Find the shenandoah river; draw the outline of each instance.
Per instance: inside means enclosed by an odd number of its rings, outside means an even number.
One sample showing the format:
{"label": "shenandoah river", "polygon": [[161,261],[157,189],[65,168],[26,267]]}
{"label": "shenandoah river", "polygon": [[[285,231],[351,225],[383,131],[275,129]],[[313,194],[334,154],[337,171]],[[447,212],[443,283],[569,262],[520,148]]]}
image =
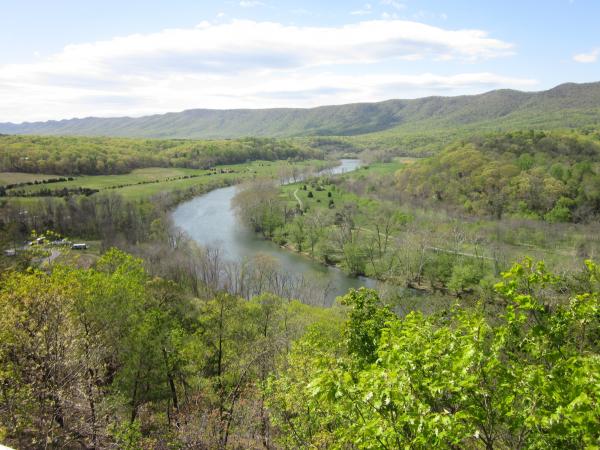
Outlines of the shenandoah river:
{"label": "shenandoah river", "polygon": [[[237,219],[231,203],[236,192],[237,186],[220,188],[181,204],[173,211],[172,216],[175,225],[185,232],[200,245],[219,248],[225,259],[232,261],[240,261],[253,258],[261,254],[272,258],[276,267],[281,271],[301,277],[316,284],[327,285],[327,303],[331,303],[336,296],[346,293],[348,289],[364,286],[375,287],[375,280],[363,277],[355,278],[349,277],[337,268],[325,266],[294,253],[283,249],[274,243],[264,239],[245,226]],[[342,159],[340,165],[328,170],[337,174],[354,170],[360,166],[360,161],[353,159]]]}

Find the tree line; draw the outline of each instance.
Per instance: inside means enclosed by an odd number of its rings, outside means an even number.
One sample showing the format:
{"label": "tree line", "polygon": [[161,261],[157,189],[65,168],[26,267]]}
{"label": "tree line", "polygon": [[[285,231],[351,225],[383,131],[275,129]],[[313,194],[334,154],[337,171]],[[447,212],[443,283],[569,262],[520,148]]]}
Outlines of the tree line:
{"label": "tree line", "polygon": [[73,181],[75,179],[72,177],[57,177],[53,178],[23,182],[6,184],[7,185],[0,186],[5,189],[10,189],[27,186],[43,184],[63,182],[69,181]]}
{"label": "tree line", "polygon": [[0,197],[6,196],[11,197],[61,197],[84,196],[89,196],[101,191],[98,189],[83,187],[68,188],[68,187],[59,188],[55,189],[43,188],[33,191],[16,190],[4,191],[2,187],[0,187]]}
{"label": "tree line", "polygon": [[206,169],[216,165],[242,163],[248,161],[257,160],[312,159],[323,158],[323,151],[313,149],[299,141],[264,138],[249,138],[215,141],[134,139],[99,137],[52,137],[30,136],[0,136],[0,171],[74,175],[91,175],[122,174],[130,172],[134,169],[148,167],[177,167]]}

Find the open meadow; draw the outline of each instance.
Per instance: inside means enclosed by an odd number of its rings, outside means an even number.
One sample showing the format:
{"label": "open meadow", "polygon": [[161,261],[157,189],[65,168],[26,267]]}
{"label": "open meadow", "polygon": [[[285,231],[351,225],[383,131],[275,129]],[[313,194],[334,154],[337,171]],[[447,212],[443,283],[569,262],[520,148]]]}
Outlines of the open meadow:
{"label": "open meadow", "polygon": [[[71,190],[88,189],[100,192],[115,192],[130,200],[148,198],[157,194],[176,191],[204,185],[219,180],[225,182],[239,181],[259,177],[277,177],[282,173],[292,169],[301,170],[307,167],[318,167],[325,163],[322,161],[311,160],[291,163],[286,161],[254,161],[243,164],[219,165],[209,169],[167,168],[159,168],[155,167],[136,169],[127,174],[107,175],[94,175],[72,176],[73,180],[41,184],[34,184],[15,187],[6,191],[6,198],[11,200],[28,201],[33,198],[43,198],[51,195],[36,195],[46,191],[56,192],[65,189]],[[57,178],[57,175],[37,175],[25,173],[8,172],[0,174],[0,180],[8,180],[3,184],[40,181]]]}

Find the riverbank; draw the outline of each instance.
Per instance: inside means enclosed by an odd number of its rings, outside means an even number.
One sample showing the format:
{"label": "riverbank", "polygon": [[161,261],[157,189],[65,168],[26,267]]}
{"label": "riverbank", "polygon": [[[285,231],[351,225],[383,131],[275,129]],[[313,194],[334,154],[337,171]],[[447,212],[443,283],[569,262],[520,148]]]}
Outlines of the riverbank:
{"label": "riverbank", "polygon": [[[364,189],[363,180],[383,173],[390,174],[405,167],[406,162],[400,161],[391,164],[367,166],[358,169],[357,164],[347,176],[328,176],[324,174],[297,183],[284,185],[272,192],[255,186],[239,194],[236,201],[244,219],[256,232],[255,239],[261,238],[275,244],[279,250],[322,266],[343,271],[350,277],[357,278],[361,277],[399,289],[449,295],[450,290],[431,276],[434,270],[445,270],[452,272],[456,262],[461,269],[467,264],[466,274],[495,262],[492,258],[485,257],[453,247],[448,249],[427,240],[427,235],[418,240],[406,241],[406,232],[411,226],[412,216],[408,213],[401,211],[392,203],[354,194],[352,188]],[[471,287],[459,287],[464,293]],[[474,263],[479,265],[471,270]]]}
{"label": "riverbank", "polygon": [[[344,268],[338,263],[334,264],[325,262],[316,258],[307,251],[299,251],[298,249],[293,243],[287,242],[283,244],[277,242],[272,238],[263,238],[266,240],[275,244],[283,250],[302,257],[310,261],[326,267],[344,271]],[[443,289],[433,289],[429,286],[423,283],[410,283],[404,286],[396,286],[403,289],[408,289],[422,293],[432,293],[436,291],[443,291]],[[346,274],[350,277],[353,277],[357,279],[366,278],[382,283],[391,283],[390,279],[369,276],[365,274],[356,274],[358,275]],[[478,256],[469,254],[459,253],[461,255],[473,257]],[[432,250],[445,251],[445,250],[431,247]]]}
{"label": "riverbank", "polygon": [[[252,230],[241,224],[231,204],[232,200],[236,194],[236,187],[231,187],[215,190],[180,204],[171,214],[173,225],[202,247],[218,253],[221,263],[228,265],[234,263],[243,265],[250,264],[249,268],[239,270],[249,270],[253,267],[267,267],[268,276],[276,283],[278,278],[287,279],[293,278],[295,284],[310,285],[322,285],[327,292],[328,303],[332,303],[336,296],[345,294],[350,288],[358,288],[363,286],[376,287],[376,280],[350,277],[337,267],[327,266],[290,251],[281,248],[274,242],[263,239]],[[359,167],[359,160],[343,160],[341,165],[329,169],[333,174],[347,171]],[[271,269],[275,270],[278,275],[271,275]],[[251,202],[256,197],[252,195],[247,202]],[[278,189],[275,185],[271,184],[273,189]]]}

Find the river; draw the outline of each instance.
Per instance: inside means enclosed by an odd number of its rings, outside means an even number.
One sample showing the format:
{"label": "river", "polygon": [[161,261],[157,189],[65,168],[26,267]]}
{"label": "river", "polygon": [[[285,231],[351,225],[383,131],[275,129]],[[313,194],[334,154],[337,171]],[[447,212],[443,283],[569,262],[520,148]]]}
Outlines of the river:
{"label": "river", "polygon": [[[326,266],[284,249],[272,242],[264,239],[239,222],[232,207],[231,201],[235,195],[237,187],[232,186],[218,189],[181,204],[173,211],[172,218],[176,226],[187,233],[194,241],[203,246],[217,247],[227,260],[236,261],[253,258],[260,254],[266,255],[272,258],[279,270],[315,281],[328,286],[327,303],[331,303],[335,297],[344,294],[351,288],[357,288],[362,286],[375,287],[377,281],[364,277],[353,278],[348,276],[338,268]],[[360,161],[355,159],[342,159],[340,165],[327,170],[331,173],[337,174],[354,170],[360,166]]]}

